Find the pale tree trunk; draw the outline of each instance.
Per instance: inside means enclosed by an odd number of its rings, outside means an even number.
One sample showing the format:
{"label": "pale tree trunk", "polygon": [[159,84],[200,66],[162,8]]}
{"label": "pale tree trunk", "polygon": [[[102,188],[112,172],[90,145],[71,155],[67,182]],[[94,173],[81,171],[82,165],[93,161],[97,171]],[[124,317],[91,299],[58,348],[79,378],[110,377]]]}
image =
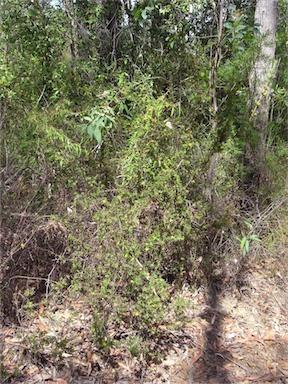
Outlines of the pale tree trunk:
{"label": "pale tree trunk", "polygon": [[215,14],[215,18],[217,22],[217,43],[214,55],[211,59],[210,82],[210,90],[212,105],[213,116],[211,121],[212,129],[215,132],[217,128],[217,114],[218,110],[217,89],[217,74],[218,70],[222,57],[223,28],[224,22],[224,0],[218,0],[216,4]]}
{"label": "pale tree trunk", "polygon": [[73,0],[64,0],[63,3],[64,3],[65,11],[70,21],[71,37],[71,42],[70,46],[71,50],[71,54],[73,59],[77,59],[79,57],[78,46],[78,36],[77,19],[75,10],[75,6]]}
{"label": "pale tree trunk", "polygon": [[259,53],[254,64],[250,79],[250,90],[252,98],[251,102],[252,110],[252,116],[253,126],[258,135],[258,141],[255,148],[254,160],[256,168],[259,173],[260,183],[262,184],[266,177],[266,140],[269,115],[270,102],[272,87],[276,69],[275,53],[276,47],[276,33],[278,17],[278,0],[257,0],[255,12],[255,25],[259,27],[259,31],[261,40]]}

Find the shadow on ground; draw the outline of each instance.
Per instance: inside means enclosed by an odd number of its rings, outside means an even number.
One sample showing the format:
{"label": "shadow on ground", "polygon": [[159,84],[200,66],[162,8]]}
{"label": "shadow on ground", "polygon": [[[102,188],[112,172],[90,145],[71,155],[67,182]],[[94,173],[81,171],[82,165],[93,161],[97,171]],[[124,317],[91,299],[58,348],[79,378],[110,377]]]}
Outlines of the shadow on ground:
{"label": "shadow on ground", "polygon": [[233,383],[234,381],[225,366],[232,358],[231,353],[223,346],[222,332],[223,324],[225,317],[225,312],[221,309],[220,300],[221,293],[224,288],[224,280],[220,277],[213,277],[211,265],[210,266],[203,268],[203,270],[207,283],[207,289],[206,308],[201,315],[208,323],[204,336],[205,342],[203,349],[201,358],[196,362],[193,368],[193,383],[220,384]]}

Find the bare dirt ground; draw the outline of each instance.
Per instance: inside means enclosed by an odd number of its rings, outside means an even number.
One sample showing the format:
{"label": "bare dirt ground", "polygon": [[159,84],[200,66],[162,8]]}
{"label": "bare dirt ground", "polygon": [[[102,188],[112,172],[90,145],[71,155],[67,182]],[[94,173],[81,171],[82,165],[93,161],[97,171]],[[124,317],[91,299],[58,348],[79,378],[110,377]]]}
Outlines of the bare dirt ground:
{"label": "bare dirt ground", "polygon": [[[22,383],[29,384],[44,383],[57,384],[78,383],[126,384],[137,383],[214,384],[237,383],[245,384],[262,383],[288,383],[288,252],[284,248],[277,257],[264,257],[249,263],[241,277],[241,284],[230,285],[216,278],[211,280],[208,285],[193,292],[189,288],[184,288],[182,294],[188,301],[189,305],[186,312],[186,322],[173,328],[163,325],[160,334],[155,342],[165,359],[160,363],[150,362],[147,366],[140,357],[134,358],[120,346],[111,349],[110,354],[106,356],[94,347],[91,331],[92,316],[87,305],[80,301],[62,300],[65,304],[46,307],[40,306],[33,318],[23,321],[21,325],[6,325],[2,330],[2,383]],[[124,330],[113,330],[113,338],[125,337]],[[45,340],[42,345],[40,340]]]}

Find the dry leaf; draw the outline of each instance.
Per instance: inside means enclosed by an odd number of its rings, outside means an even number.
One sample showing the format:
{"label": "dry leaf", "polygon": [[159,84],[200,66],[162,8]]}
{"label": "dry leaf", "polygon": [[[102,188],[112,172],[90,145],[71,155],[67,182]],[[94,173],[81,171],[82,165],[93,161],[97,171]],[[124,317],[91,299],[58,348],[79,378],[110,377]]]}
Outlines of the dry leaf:
{"label": "dry leaf", "polygon": [[39,373],[35,375],[34,374],[33,379],[35,383],[41,383],[47,380],[51,379],[51,374],[45,373]]}
{"label": "dry leaf", "polygon": [[202,351],[198,352],[196,356],[191,359],[191,364],[194,365],[203,355]]}
{"label": "dry leaf", "polygon": [[90,361],[88,364],[87,373],[87,374],[89,377],[92,371],[92,365]]}
{"label": "dry leaf", "polygon": [[38,311],[40,316],[43,315],[43,314],[45,310],[45,306],[41,304],[39,310],[40,311]]}
{"label": "dry leaf", "polygon": [[27,369],[26,372],[30,377],[32,375],[39,371],[39,368],[36,366],[32,366],[32,367]]}
{"label": "dry leaf", "polygon": [[236,333],[234,332],[230,333],[227,333],[226,336],[227,339],[232,339],[236,337]]}
{"label": "dry leaf", "polygon": [[217,378],[211,378],[209,381],[210,384],[219,384],[219,379]]}
{"label": "dry leaf", "polygon": [[91,350],[88,350],[86,353],[87,358],[88,362],[92,362],[93,361],[92,357],[92,353]]}
{"label": "dry leaf", "polygon": [[4,330],[4,332],[1,331],[0,333],[1,337],[10,335],[14,333],[14,329],[12,328],[8,328]]}
{"label": "dry leaf", "polygon": [[178,363],[177,362],[175,359],[169,359],[169,358],[163,361],[163,363],[164,366],[173,366]]}
{"label": "dry leaf", "polygon": [[195,326],[195,322],[188,322],[190,323],[185,323],[183,328],[189,328],[187,329],[191,328],[194,328]]}
{"label": "dry leaf", "polygon": [[48,332],[48,330],[47,323],[45,319],[39,315],[38,316],[39,323],[38,324],[38,329],[42,332]]}
{"label": "dry leaf", "polygon": [[278,364],[283,368],[286,370],[287,369],[288,371],[288,361],[284,360],[280,360],[279,362],[278,360]]}
{"label": "dry leaf", "polygon": [[265,341],[270,340],[275,340],[276,336],[275,332],[269,331],[271,332],[267,332],[264,336],[263,338]]}
{"label": "dry leaf", "polygon": [[288,334],[284,334],[281,338],[281,341],[287,342],[288,344]]}
{"label": "dry leaf", "polygon": [[125,370],[129,372],[131,372],[131,370],[129,366],[123,363],[119,362],[118,365]]}

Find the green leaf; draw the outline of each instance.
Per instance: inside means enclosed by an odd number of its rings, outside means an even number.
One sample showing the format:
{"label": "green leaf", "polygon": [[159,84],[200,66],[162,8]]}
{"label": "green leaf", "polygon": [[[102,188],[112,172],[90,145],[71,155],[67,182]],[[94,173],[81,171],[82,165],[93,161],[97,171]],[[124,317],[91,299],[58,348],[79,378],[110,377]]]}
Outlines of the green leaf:
{"label": "green leaf", "polygon": [[133,15],[136,20],[140,18],[141,16],[141,8],[138,6],[134,12],[134,14]]}
{"label": "green leaf", "polygon": [[251,230],[253,229],[253,226],[250,222],[246,221],[244,223],[247,227],[248,228]]}
{"label": "green leaf", "polygon": [[175,41],[173,40],[171,40],[170,43],[170,48],[173,49],[175,45]]}
{"label": "green leaf", "polygon": [[99,145],[100,143],[101,145],[102,139],[102,135],[100,130],[98,127],[94,129],[94,133],[93,134]]}
{"label": "green leaf", "polygon": [[233,25],[229,22],[227,22],[223,25],[228,29],[233,29]]}
{"label": "green leaf", "polygon": [[104,118],[102,116],[98,116],[100,117],[96,117],[98,118],[94,121],[93,126],[94,129],[103,127],[104,126],[103,121],[104,123]]}
{"label": "green leaf", "polygon": [[141,13],[142,19],[146,20],[148,17],[146,7]]}
{"label": "green leaf", "polygon": [[241,241],[241,245],[240,246],[242,250],[243,250],[247,241],[247,237],[245,236],[244,236]]}
{"label": "green leaf", "polygon": [[92,138],[94,133],[94,129],[92,125],[89,125],[87,128],[87,132],[90,138]]}
{"label": "green leaf", "polygon": [[246,26],[242,24],[241,24],[237,26],[236,27],[236,32],[238,32],[242,30],[246,29]]}
{"label": "green leaf", "polygon": [[254,234],[250,236],[250,240],[261,242],[261,241],[258,237],[258,236]]}
{"label": "green leaf", "polygon": [[114,118],[108,115],[106,117],[107,122],[108,121],[109,121],[114,124],[115,120]]}
{"label": "green leaf", "polygon": [[248,253],[249,249],[249,241],[247,240],[244,247],[243,254],[244,256]]}

